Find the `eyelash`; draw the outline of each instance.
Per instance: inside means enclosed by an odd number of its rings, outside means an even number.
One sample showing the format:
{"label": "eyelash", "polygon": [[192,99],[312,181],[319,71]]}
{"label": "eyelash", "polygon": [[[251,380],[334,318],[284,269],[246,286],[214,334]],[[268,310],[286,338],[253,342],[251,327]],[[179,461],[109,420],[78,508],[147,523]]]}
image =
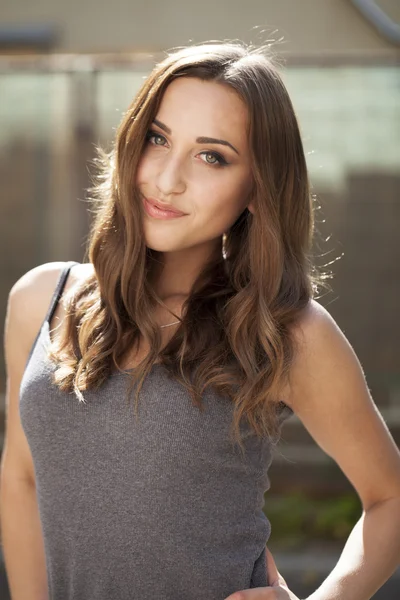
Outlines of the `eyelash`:
{"label": "eyelash", "polygon": [[[224,158],[223,156],[218,153],[214,151],[207,151],[200,153],[212,156],[217,159],[218,163],[208,163],[205,161],[202,161],[212,167],[223,167],[229,164]],[[161,138],[166,141],[166,138],[161,134],[155,131],[149,130],[146,135],[146,139],[149,143],[151,138],[156,137]],[[152,144],[157,146],[160,144]],[[161,147],[164,145],[160,145]]]}

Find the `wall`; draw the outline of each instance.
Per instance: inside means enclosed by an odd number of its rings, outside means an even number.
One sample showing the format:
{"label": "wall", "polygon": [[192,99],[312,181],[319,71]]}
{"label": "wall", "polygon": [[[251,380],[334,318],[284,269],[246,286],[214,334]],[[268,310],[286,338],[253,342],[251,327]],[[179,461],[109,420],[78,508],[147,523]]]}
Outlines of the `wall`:
{"label": "wall", "polygon": [[[345,52],[378,51],[392,47],[361,16],[348,0],[245,0],[203,0],[199,2],[189,2],[182,0],[149,0],[145,2],[122,0],[100,3],[96,0],[57,2],[53,0],[36,0],[32,3],[2,0],[1,21],[2,25],[53,24],[59,33],[59,40],[56,49],[63,52],[91,52],[143,50],[158,50],[211,39],[238,38],[247,41],[262,42],[283,37],[284,41],[278,45],[280,51],[311,53],[318,53],[322,51]],[[382,6],[392,18],[398,18],[400,10],[397,0],[382,0]]]}

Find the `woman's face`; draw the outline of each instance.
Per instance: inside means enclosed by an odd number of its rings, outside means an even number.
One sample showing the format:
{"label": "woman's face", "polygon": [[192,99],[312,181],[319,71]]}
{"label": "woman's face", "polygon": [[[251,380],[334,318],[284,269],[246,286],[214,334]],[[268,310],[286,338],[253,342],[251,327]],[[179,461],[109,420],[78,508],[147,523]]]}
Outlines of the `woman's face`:
{"label": "woman's face", "polygon": [[[246,207],[253,212],[249,197],[252,185],[247,128],[248,117],[246,105],[233,90],[226,85],[190,77],[174,79],[165,91],[156,117],[148,133],[146,145],[137,171],[137,184],[143,202],[144,232],[147,246],[159,252],[172,252],[201,246],[212,249],[223,233],[227,232]],[[184,216],[165,219],[156,218],[146,211],[147,199],[152,203],[183,212]]]}

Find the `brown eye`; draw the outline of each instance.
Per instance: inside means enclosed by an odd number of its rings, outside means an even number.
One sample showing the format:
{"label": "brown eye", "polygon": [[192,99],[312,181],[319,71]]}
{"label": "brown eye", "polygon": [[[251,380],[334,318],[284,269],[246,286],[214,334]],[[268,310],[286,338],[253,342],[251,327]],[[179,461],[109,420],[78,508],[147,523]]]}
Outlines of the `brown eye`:
{"label": "brown eye", "polygon": [[219,154],[215,152],[204,152],[200,154],[203,158],[203,162],[205,162],[211,166],[217,166],[221,167],[226,165],[228,164],[226,160]]}
{"label": "brown eye", "polygon": [[154,137],[154,141],[156,145],[164,145],[165,142],[165,138],[162,137],[164,136],[156,135]]}
{"label": "brown eye", "polygon": [[210,153],[206,153],[208,154],[205,154],[206,161],[210,164],[214,164],[218,162],[218,161],[217,157],[214,154]]}
{"label": "brown eye", "polygon": [[149,131],[147,134],[146,139],[154,145],[164,146],[166,142],[166,140],[164,136],[160,134],[153,131]]}

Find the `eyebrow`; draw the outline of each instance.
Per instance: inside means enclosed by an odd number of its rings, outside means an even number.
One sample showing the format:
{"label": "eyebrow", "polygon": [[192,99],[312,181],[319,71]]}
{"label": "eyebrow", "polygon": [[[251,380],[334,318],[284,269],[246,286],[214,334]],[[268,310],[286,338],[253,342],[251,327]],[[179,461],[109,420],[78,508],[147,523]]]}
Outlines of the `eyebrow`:
{"label": "eyebrow", "polygon": [[[197,138],[196,139],[196,143],[203,144],[217,144],[226,146],[230,147],[233,151],[239,155],[238,151],[232,144],[225,140],[209,137],[202,136]],[[163,123],[157,119],[153,119],[153,123],[168,134],[170,135],[172,132],[170,128]]]}

